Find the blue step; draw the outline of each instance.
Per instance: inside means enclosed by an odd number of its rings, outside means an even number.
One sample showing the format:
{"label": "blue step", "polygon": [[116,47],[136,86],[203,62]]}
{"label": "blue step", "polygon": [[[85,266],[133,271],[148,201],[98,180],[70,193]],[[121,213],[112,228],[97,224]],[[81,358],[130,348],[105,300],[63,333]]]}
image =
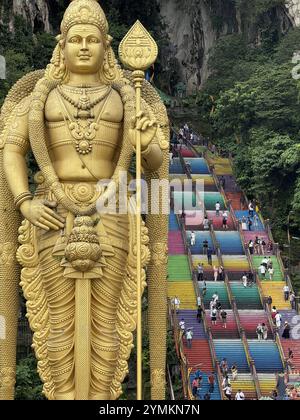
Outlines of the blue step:
{"label": "blue step", "polygon": [[[202,380],[202,386],[200,391],[198,391],[197,397],[199,400],[203,400],[205,395],[209,392],[209,389],[208,376],[210,376],[203,372],[201,372]],[[216,379],[215,384],[214,391],[211,395],[211,400],[221,400],[221,398],[219,386],[217,378]],[[195,377],[195,373],[190,375],[191,385]]]}
{"label": "blue step", "polygon": [[204,158],[184,158],[185,163],[190,165],[192,175],[193,174],[208,174],[210,173],[209,170],[207,163]]}
{"label": "blue step", "polygon": [[175,216],[174,212],[170,212],[169,217],[169,230],[171,231],[175,231],[179,230],[179,227],[176,215]]}
{"label": "blue step", "polygon": [[[212,238],[210,232],[204,231],[194,231],[194,232],[196,236],[196,242],[194,246],[190,247],[191,248],[191,252],[194,256],[195,255],[203,254],[203,241],[207,239],[209,247],[212,249],[213,253],[215,253],[215,251]],[[190,246],[190,242],[191,232],[193,231],[187,231],[186,233],[188,245]]]}
{"label": "blue step", "polygon": [[224,232],[220,231],[216,231],[215,233],[217,242],[219,243],[221,251],[223,255],[242,255],[244,254],[244,250],[239,232],[231,231],[226,231]]}
{"label": "blue step", "polygon": [[172,174],[183,174],[185,173],[181,164],[181,162],[179,158],[174,158],[173,160],[173,164],[170,164],[169,167],[169,173]]}
{"label": "blue step", "polygon": [[[244,216],[248,219],[249,215],[249,211],[247,210],[238,210],[240,211],[235,211],[236,218],[241,221]],[[264,231],[265,229],[263,224],[259,217],[258,223],[258,227],[254,229],[254,227],[252,224],[252,231]],[[255,211],[254,214],[257,214]],[[252,221],[254,220],[252,219],[251,219]]]}
{"label": "blue step", "polygon": [[256,369],[258,373],[278,373],[283,372],[283,366],[278,347],[276,343],[270,340],[259,342],[256,340],[248,340],[250,353],[255,363]]}
{"label": "blue step", "polygon": [[236,364],[238,368],[238,371],[242,373],[246,373],[250,372],[243,344],[241,340],[233,339],[235,340],[214,340],[215,349],[218,361],[221,362],[223,358],[226,358],[228,363],[229,369],[234,364]]}

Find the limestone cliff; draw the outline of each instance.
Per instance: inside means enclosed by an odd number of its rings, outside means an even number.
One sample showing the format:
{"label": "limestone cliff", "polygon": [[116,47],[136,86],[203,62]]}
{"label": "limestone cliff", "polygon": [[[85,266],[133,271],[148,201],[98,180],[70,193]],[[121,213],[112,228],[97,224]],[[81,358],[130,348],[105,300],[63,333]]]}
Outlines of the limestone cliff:
{"label": "limestone cliff", "polygon": [[[261,32],[256,22],[249,22],[246,16],[237,8],[234,0],[158,0],[160,5],[161,15],[165,23],[172,47],[171,51],[175,53],[178,61],[181,80],[186,84],[187,90],[189,92],[201,87],[209,75],[208,62],[210,51],[219,37],[223,35],[237,33],[244,33],[248,38],[250,43],[260,44]],[[281,6],[275,7],[259,17],[260,24],[265,24],[266,28],[270,23],[275,23],[281,32],[286,32],[291,26],[300,25],[300,0],[287,0],[286,7]]]}

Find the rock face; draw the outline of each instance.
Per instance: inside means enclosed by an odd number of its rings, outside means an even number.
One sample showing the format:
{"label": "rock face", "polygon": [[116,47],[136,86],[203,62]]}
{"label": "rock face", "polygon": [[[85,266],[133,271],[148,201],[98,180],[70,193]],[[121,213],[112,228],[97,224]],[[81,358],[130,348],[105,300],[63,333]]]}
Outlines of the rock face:
{"label": "rock face", "polygon": [[[11,29],[13,29],[13,22],[12,17],[15,15],[20,15],[24,17],[30,24],[34,32],[38,30],[43,30],[49,32],[51,28],[49,21],[49,11],[48,2],[44,0],[13,0],[11,8],[12,13],[10,13],[11,18],[10,25]],[[8,6],[3,5],[2,9]],[[3,15],[3,9],[0,14]]]}
{"label": "rock face", "polygon": [[286,6],[291,17],[293,19],[296,26],[300,26],[300,0],[287,0],[286,2]]}
{"label": "rock face", "polygon": [[[161,15],[166,25],[166,29],[177,58],[179,66],[181,80],[185,83],[188,93],[200,88],[207,79],[209,73],[208,62],[211,48],[214,46],[218,38],[224,35],[238,33],[246,33],[250,42],[256,43],[260,43],[260,34],[256,26],[246,22],[244,17],[240,14],[233,0],[158,0],[160,5]],[[287,8],[278,7],[261,17],[266,22],[271,22],[276,19],[280,28],[284,32],[292,25],[300,25],[300,0],[287,0]]]}
{"label": "rock face", "polygon": [[[160,13],[163,21],[166,25],[166,34],[171,42],[164,52],[164,62],[169,64],[172,69],[176,67],[180,81],[184,83],[188,93],[201,88],[209,75],[208,61],[211,49],[222,35],[238,33],[246,33],[251,43],[260,43],[260,33],[256,27],[245,22],[245,16],[241,16],[234,0],[157,0],[160,7]],[[42,31],[53,31],[51,23],[56,22],[52,25],[57,27],[56,17],[58,8],[59,0],[0,0],[0,22],[5,11],[9,10],[11,31],[13,28],[13,15],[22,15],[31,26],[33,32]],[[277,7],[261,18],[269,23],[277,20],[282,31],[286,31],[291,25],[300,27],[300,0],[286,0],[286,7]],[[167,64],[163,68],[168,69]],[[68,1],[64,0],[67,6]],[[54,28],[55,32],[59,28]]]}

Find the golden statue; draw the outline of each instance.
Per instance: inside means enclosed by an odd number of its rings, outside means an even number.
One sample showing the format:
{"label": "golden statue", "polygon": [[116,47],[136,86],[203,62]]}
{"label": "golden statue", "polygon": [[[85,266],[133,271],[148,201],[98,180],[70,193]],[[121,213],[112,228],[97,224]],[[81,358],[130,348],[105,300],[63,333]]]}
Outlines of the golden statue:
{"label": "golden statue", "polygon": [[[116,212],[98,210],[97,203],[110,201],[123,173],[127,174],[137,145],[136,139],[140,138],[142,168],[151,193],[151,180],[168,179],[168,145],[169,127],[165,108],[155,90],[143,79],[136,80],[132,72],[122,70],[116,60],[113,52],[105,14],[96,0],[73,0],[65,13],[51,62],[44,71],[36,71],[25,76],[12,88],[2,108],[0,123],[0,203],[0,399],[13,399],[15,379],[18,306],[18,284],[20,279],[26,301],[28,319],[33,333],[33,344],[46,397],[52,400],[114,400],[122,394],[122,383],[128,372],[128,359],[132,350],[137,312],[137,261],[140,257],[142,284],[146,284],[146,265],[148,289],[148,324],[149,328],[152,399],[165,399],[165,387],[167,294],[166,286],[167,266],[167,214],[147,214],[146,223],[142,222],[140,256],[137,252],[136,227],[134,205],[130,199],[129,212],[121,212],[118,199]],[[35,176],[36,190],[33,196],[29,190],[26,155],[31,148],[40,171]],[[136,48],[132,54],[139,58],[141,49],[145,45],[142,32],[136,27]],[[135,89],[138,84],[141,88],[141,110],[137,110]],[[155,198],[159,204],[168,199],[165,194]],[[126,50],[132,62],[131,44],[127,41]],[[105,186],[98,185],[101,180],[111,181]]]}

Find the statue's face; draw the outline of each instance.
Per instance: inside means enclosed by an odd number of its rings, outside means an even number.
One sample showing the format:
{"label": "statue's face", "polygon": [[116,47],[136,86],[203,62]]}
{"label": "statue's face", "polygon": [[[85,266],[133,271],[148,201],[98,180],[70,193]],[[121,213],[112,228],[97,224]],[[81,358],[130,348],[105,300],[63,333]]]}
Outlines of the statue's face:
{"label": "statue's face", "polygon": [[67,36],[64,49],[65,63],[69,71],[73,73],[86,74],[95,74],[100,70],[103,64],[105,49],[103,41],[103,37],[100,31],[96,26],[89,24],[78,24],[69,29]]}

